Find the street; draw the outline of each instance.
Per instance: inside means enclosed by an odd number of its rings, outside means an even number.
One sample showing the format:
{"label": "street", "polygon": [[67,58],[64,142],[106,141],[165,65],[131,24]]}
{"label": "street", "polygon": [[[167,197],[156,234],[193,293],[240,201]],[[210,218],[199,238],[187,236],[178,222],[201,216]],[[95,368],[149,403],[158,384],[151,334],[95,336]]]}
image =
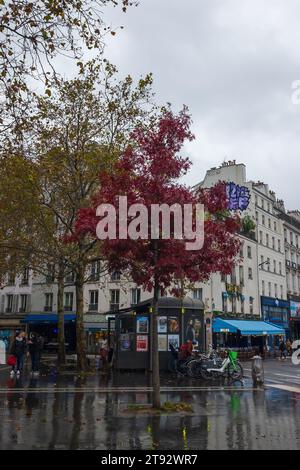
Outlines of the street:
{"label": "street", "polygon": [[0,372],[0,449],[107,449],[111,450],[144,449],[180,450],[205,449],[300,449],[300,369],[288,362],[264,361],[266,389],[256,389],[252,387],[250,363],[245,364],[245,384],[225,385],[192,380],[180,377],[162,376],[162,401],[183,401],[192,405],[194,413],[162,414],[157,416],[141,414],[134,409],[130,411],[128,404],[150,404],[151,382],[146,374],[136,372],[108,375],[99,373],[78,379],[71,372],[57,377],[55,370],[47,369],[47,375],[32,378],[27,373],[18,380],[9,378],[9,368],[2,366]]}

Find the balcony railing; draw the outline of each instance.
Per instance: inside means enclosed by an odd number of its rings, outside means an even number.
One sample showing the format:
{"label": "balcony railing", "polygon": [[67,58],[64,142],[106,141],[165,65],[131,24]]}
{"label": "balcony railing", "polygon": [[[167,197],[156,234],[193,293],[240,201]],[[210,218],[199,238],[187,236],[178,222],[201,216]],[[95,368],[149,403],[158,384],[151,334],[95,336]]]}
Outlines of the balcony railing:
{"label": "balcony railing", "polygon": [[72,312],[73,310],[73,306],[71,305],[67,306],[69,305],[65,306],[64,307],[64,311],[67,312]]}
{"label": "balcony railing", "polygon": [[12,307],[8,307],[5,309],[5,313],[12,313]]}
{"label": "balcony railing", "polygon": [[52,312],[53,310],[53,306],[44,306],[44,312]]}
{"label": "balcony railing", "polygon": [[118,311],[119,309],[119,303],[110,303],[110,311]]}
{"label": "balcony railing", "polygon": [[89,304],[89,311],[92,312],[97,312],[98,310],[98,303],[96,304]]}

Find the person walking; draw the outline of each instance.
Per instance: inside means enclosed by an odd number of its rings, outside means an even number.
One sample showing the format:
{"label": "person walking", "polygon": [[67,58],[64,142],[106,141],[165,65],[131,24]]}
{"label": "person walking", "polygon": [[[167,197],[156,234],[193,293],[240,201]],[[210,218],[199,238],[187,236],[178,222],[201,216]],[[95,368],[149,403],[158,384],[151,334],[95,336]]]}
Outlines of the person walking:
{"label": "person walking", "polygon": [[22,332],[17,333],[12,343],[10,354],[11,354],[16,357],[16,365],[12,366],[11,374],[10,372],[11,377],[14,377],[15,372],[17,376],[19,376],[23,370],[24,364],[24,355],[25,355],[27,351],[27,347],[26,334],[24,331],[20,331]]}
{"label": "person walking", "polygon": [[280,359],[282,360],[286,360],[287,352],[286,348],[286,344],[285,344],[284,340],[281,340],[279,347],[280,353]]}
{"label": "person walking", "polygon": [[34,332],[31,332],[29,338],[28,344],[31,361],[32,370],[31,373],[34,374],[38,374],[39,372],[40,352],[40,348],[38,335]]}

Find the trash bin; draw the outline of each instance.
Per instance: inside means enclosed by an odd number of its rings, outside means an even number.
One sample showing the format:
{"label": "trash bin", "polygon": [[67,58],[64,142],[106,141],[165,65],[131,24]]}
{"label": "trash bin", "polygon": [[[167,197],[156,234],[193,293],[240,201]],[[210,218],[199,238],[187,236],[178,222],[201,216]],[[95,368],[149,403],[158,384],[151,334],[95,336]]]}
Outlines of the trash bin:
{"label": "trash bin", "polygon": [[264,384],[264,374],[263,361],[261,357],[262,356],[257,355],[252,358],[252,373],[253,385],[255,386]]}

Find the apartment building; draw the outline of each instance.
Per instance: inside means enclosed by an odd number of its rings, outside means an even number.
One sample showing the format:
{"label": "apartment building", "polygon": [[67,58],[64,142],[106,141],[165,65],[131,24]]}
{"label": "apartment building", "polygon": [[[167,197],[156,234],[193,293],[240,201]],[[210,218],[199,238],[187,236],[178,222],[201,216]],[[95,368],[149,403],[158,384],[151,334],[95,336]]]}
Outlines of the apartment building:
{"label": "apartment building", "polygon": [[[269,189],[267,184],[247,180],[245,165],[230,161],[207,171],[204,180],[195,187],[211,187],[219,181],[232,182],[249,190],[251,198],[247,209],[241,213],[242,218],[254,222],[255,226],[249,229],[244,224],[239,235],[241,242],[240,260],[229,275],[223,276],[219,273],[214,274],[207,283],[194,285],[188,293],[192,298],[203,300],[206,307],[206,325],[208,342],[212,335],[212,318],[218,316],[226,316],[245,319],[263,319],[283,327],[289,334],[289,322],[290,312],[295,311],[294,317],[300,316],[300,212],[286,212],[282,201],[276,199],[275,193]],[[11,328],[16,328],[24,321],[33,321],[35,330],[40,328],[55,336],[56,327],[53,321],[57,312],[57,285],[51,273],[46,276],[38,275],[32,276],[28,271],[17,278],[7,280],[7,284],[1,289],[0,308],[0,330],[4,330],[6,325]],[[145,292],[122,274],[117,272],[102,276],[99,262],[95,261],[90,265],[84,289],[85,328],[89,338],[107,326],[107,316],[120,309],[128,308],[151,297],[151,293]],[[70,272],[65,278],[64,305],[67,335],[72,336],[75,327],[76,309],[76,301],[74,275]],[[300,338],[300,321],[299,328],[295,334]]]}
{"label": "apartment building", "polygon": [[0,339],[4,339],[9,338],[12,332],[20,328],[25,317],[31,310],[32,275],[32,274],[28,268],[24,268],[23,272],[17,276],[13,274],[7,275],[7,276],[0,290]]}
{"label": "apartment building", "polygon": [[294,340],[300,338],[300,211],[286,211],[283,200],[277,200],[277,209],[278,217],[282,220],[284,229],[284,242],[286,271],[286,281],[287,295],[290,305],[290,323],[291,335]]}

